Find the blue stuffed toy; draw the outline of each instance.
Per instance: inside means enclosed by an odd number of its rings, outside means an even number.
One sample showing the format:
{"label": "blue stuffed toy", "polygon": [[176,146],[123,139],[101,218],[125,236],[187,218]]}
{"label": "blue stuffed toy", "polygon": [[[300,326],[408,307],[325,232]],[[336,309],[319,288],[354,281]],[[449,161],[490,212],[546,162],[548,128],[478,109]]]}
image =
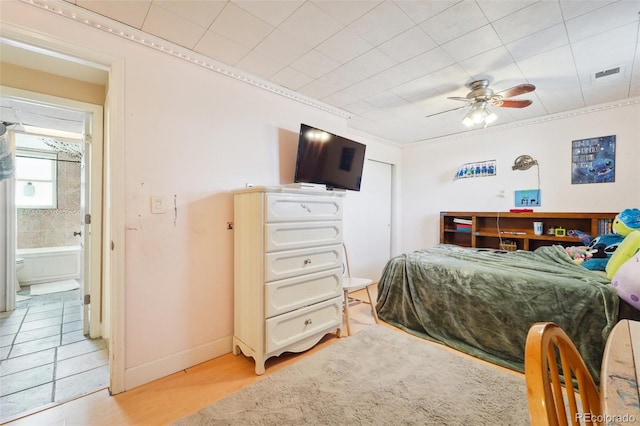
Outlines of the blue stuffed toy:
{"label": "blue stuffed toy", "polygon": [[[588,245],[588,250],[592,253],[592,257],[584,261],[582,265],[588,269],[598,271],[606,271],[608,279],[611,279],[617,268],[626,260],[635,254],[640,244],[640,209],[634,208],[630,208],[622,211],[615,217],[612,227],[613,233],[605,234],[599,236],[593,239]],[[621,245],[624,250],[617,250]]]}
{"label": "blue stuffed toy", "polygon": [[611,233],[607,234],[604,234],[597,237],[592,240],[587,247],[588,251],[592,253],[592,257],[584,261],[581,265],[588,269],[598,271],[605,271],[607,263],[615,251],[625,238],[624,236],[617,233]]}

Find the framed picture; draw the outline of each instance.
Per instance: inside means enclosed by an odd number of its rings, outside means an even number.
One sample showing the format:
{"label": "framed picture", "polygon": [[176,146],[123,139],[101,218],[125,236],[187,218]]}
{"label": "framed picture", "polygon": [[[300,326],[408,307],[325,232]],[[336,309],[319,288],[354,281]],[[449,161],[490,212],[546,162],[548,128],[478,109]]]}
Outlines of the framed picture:
{"label": "framed picture", "polygon": [[616,135],[605,136],[572,141],[572,184],[600,183],[615,182],[615,157]]}
{"label": "framed picture", "polygon": [[459,167],[454,177],[454,180],[466,178],[494,176],[496,175],[496,160],[490,160],[486,161],[483,161],[471,163],[466,163]]}
{"label": "framed picture", "polygon": [[541,206],[541,191],[537,189],[535,190],[515,190],[515,207],[522,207]]}

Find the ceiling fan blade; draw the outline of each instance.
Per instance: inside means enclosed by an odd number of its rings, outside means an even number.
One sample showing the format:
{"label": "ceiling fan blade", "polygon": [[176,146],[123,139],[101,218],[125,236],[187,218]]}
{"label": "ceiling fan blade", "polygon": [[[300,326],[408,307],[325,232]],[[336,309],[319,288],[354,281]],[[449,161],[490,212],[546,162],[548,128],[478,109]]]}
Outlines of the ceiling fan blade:
{"label": "ceiling fan blade", "polygon": [[492,102],[492,105],[497,107],[518,108],[523,108],[528,106],[532,104],[532,100],[496,100]]}
{"label": "ceiling fan blade", "polygon": [[473,101],[473,99],[469,99],[465,97],[448,97],[447,99],[460,101],[471,102]]}
{"label": "ceiling fan blade", "polygon": [[425,118],[433,117],[434,116],[445,113],[457,110],[468,107],[466,106],[463,106],[459,107],[443,111],[425,116]]}
{"label": "ceiling fan blade", "polygon": [[535,90],[535,86],[531,84],[521,84],[511,88],[495,93],[494,96],[500,96],[503,98],[508,98],[522,94],[530,92]]}

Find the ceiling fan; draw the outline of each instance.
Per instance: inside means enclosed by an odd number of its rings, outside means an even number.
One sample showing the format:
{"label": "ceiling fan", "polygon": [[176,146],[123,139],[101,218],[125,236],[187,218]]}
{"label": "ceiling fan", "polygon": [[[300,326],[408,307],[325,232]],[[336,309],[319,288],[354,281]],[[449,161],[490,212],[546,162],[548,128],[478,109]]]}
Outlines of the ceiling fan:
{"label": "ceiling fan", "polygon": [[[464,97],[448,97],[448,99],[467,102],[471,108],[463,120],[463,124],[470,127],[476,124],[484,124],[485,126],[496,120],[497,116],[488,109],[489,106],[513,108],[523,108],[528,106],[533,102],[530,100],[513,100],[509,98],[536,90],[533,84],[521,84],[496,93],[489,86],[489,81],[485,79],[472,81],[468,86],[472,90]],[[429,117],[467,107],[463,106],[438,113],[425,116]]]}

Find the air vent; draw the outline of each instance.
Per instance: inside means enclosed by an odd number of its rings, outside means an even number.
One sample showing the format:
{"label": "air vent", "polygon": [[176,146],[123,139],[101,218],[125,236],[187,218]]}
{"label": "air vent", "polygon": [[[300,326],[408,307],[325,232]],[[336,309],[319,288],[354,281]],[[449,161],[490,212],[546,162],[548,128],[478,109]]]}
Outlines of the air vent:
{"label": "air vent", "polygon": [[604,71],[596,72],[595,74],[595,78],[597,79],[605,77],[612,75],[617,74],[620,72],[620,67],[616,67]]}

